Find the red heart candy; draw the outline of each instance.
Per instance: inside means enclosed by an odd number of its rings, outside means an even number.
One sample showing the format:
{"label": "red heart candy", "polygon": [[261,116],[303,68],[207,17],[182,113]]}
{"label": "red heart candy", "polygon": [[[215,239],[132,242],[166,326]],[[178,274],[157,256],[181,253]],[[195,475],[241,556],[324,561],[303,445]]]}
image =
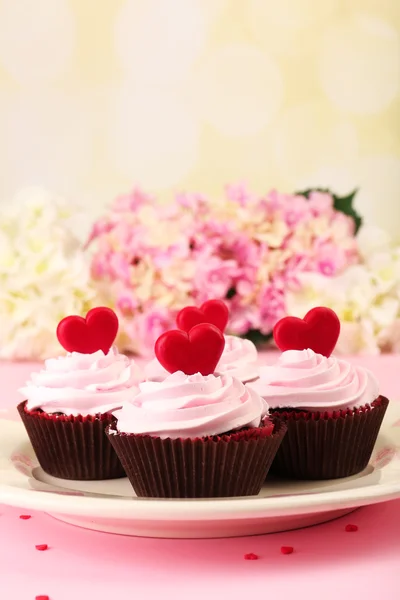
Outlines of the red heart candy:
{"label": "red heart candy", "polygon": [[192,327],[189,333],[179,330],[175,330],[167,331],[158,338],[155,345],[155,353],[157,358],[160,363],[168,372],[173,373],[177,371],[182,371],[188,375],[199,373],[203,375],[208,375],[214,372],[223,351],[225,343],[224,337],[221,331],[213,325],[208,323],[202,323]]}
{"label": "red heart candy", "polygon": [[92,309],[87,313],[86,318],[79,316],[69,316],[60,321],[57,328],[57,337],[61,345],[69,352],[77,352],[85,354],[90,354],[100,350],[107,354],[111,347],[116,337],[118,330],[118,317],[110,308],[104,307],[97,307]]}
{"label": "red heart candy", "polygon": [[292,350],[302,350],[310,348],[317,353],[329,357],[334,349],[340,333],[340,323],[339,319],[334,311],[326,307],[315,307],[309,311],[303,319],[289,316],[284,318],[277,322],[273,330],[274,341],[281,351]]}
{"label": "red heart candy", "polygon": [[182,330],[188,332],[196,325],[203,323],[209,323],[214,325],[223,333],[227,325],[229,318],[229,309],[223,301],[214,299],[215,300],[209,300],[203,303],[200,308],[193,306],[189,306],[182,309],[178,314],[176,319],[177,327]]}

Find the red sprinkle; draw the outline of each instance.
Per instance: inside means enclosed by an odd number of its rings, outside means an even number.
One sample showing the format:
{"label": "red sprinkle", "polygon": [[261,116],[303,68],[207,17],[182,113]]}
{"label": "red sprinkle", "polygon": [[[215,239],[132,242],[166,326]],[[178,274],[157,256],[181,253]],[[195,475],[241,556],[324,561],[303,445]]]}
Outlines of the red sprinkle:
{"label": "red sprinkle", "polygon": [[35,595],[35,600],[50,600],[48,595],[37,595],[36,597]]}
{"label": "red sprinkle", "polygon": [[35,548],[40,551],[44,551],[48,549],[48,545],[46,544],[38,544],[40,545],[35,545]]}
{"label": "red sprinkle", "polygon": [[245,560],[258,560],[259,556],[253,553],[247,553],[249,554],[245,554],[244,557]]}
{"label": "red sprinkle", "polygon": [[294,550],[294,548],[290,546],[282,546],[281,549],[281,553],[285,555],[290,554],[292,554]]}
{"label": "red sprinkle", "polygon": [[347,526],[346,524],[345,531],[348,532],[354,532],[358,531],[358,526],[353,524],[348,524]]}
{"label": "red sprinkle", "polygon": [[31,518],[31,515],[21,515],[18,517],[22,520],[27,520]]}

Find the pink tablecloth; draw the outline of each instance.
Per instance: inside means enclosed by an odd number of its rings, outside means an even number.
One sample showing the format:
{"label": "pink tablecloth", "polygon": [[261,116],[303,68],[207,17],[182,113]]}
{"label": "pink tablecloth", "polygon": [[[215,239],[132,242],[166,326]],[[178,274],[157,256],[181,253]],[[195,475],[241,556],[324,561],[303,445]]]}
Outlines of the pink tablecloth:
{"label": "pink tablecloth", "polygon": [[[111,600],[181,599],[200,600],[212,598],[237,600],[250,597],[309,600],[377,600],[400,600],[400,500],[361,509],[342,519],[308,529],[274,535],[220,540],[165,540],[132,538],[83,530],[60,523],[45,514],[33,513],[31,520],[19,520],[20,510],[0,505],[0,600],[34,600],[36,595],[47,594],[51,600]],[[382,391],[393,399],[400,399],[399,357],[388,356],[380,358],[357,358],[357,362],[374,367],[382,382]],[[0,365],[1,388],[0,409],[12,407],[19,400],[15,390],[32,369],[32,365]],[[281,545],[294,546],[294,554],[281,555]],[[345,533],[347,523],[357,524],[360,529],[354,533]],[[245,553],[256,553],[260,559],[252,561],[243,559]],[[50,547],[46,552],[36,551],[35,545],[45,543]],[[7,409],[0,417],[12,416]]]}

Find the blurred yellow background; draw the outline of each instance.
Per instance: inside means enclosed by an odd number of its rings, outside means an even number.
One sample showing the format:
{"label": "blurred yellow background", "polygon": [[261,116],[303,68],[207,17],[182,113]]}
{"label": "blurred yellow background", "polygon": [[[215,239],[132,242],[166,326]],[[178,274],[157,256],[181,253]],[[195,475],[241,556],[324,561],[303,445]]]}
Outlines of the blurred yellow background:
{"label": "blurred yellow background", "polygon": [[311,185],[330,186],[343,193],[359,185],[358,207],[372,220],[400,235],[400,0],[0,0],[0,196],[3,201],[23,185],[38,184],[78,201],[98,212],[118,193],[138,184],[163,198],[183,189],[218,194],[227,182],[246,182],[258,192],[274,187],[289,191]]}

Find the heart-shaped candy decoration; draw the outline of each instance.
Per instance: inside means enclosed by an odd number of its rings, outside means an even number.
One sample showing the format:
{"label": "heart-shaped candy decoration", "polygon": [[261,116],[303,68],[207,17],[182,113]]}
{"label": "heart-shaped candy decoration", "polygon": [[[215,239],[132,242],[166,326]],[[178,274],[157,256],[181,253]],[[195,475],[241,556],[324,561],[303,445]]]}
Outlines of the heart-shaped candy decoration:
{"label": "heart-shaped candy decoration", "polygon": [[176,320],[177,327],[182,330],[188,332],[196,325],[203,323],[209,323],[215,326],[223,333],[227,325],[229,318],[229,310],[225,303],[221,300],[212,299],[205,302],[198,308],[194,306],[188,306],[182,309],[178,314]]}
{"label": "heart-shaped candy decoration", "polygon": [[61,345],[69,352],[78,352],[84,354],[91,354],[99,350],[107,354],[111,347],[116,337],[118,330],[118,318],[114,311],[106,307],[97,307],[92,309],[87,313],[86,318],[79,316],[69,316],[60,321],[57,328],[57,337]]}
{"label": "heart-shaped candy decoration", "polygon": [[211,324],[207,323],[202,323],[192,327],[189,333],[179,330],[175,330],[167,331],[158,338],[155,345],[155,353],[157,358],[160,363],[168,372],[173,373],[177,371],[182,371],[188,375],[199,373],[205,376],[213,373],[223,352],[225,342],[223,334],[218,328]]}
{"label": "heart-shaped candy decoration", "polygon": [[274,340],[281,351],[310,349],[319,354],[329,357],[334,349],[340,333],[340,323],[339,319],[334,311],[326,307],[315,307],[309,311],[303,319],[289,316],[284,318],[277,322],[273,330]]}

